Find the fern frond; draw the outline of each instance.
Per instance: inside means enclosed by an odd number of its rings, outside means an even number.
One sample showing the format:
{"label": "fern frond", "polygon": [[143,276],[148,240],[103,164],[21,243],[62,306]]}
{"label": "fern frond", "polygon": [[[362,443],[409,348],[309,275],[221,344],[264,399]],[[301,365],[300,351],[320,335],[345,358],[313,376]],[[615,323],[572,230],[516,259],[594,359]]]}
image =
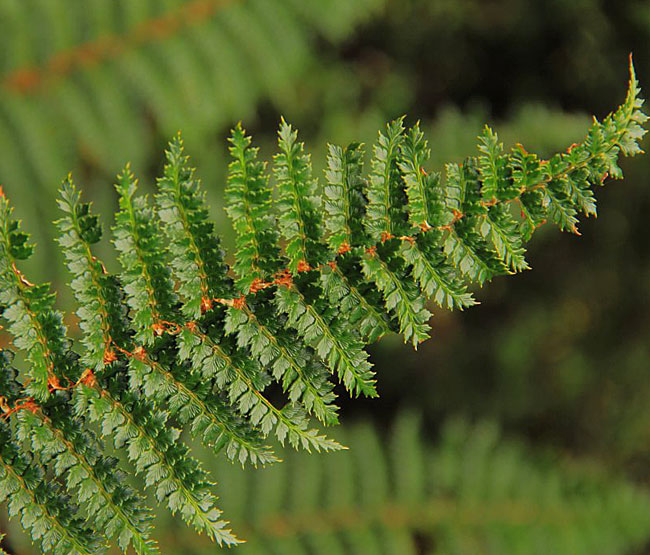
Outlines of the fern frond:
{"label": "fern frond", "polygon": [[287,437],[292,446],[296,447],[300,446],[308,450],[325,451],[342,449],[338,443],[320,434],[315,429],[308,429],[308,422],[299,405],[287,404],[281,409],[277,408],[262,392],[268,384],[268,377],[260,372],[256,363],[240,351],[228,352],[211,337],[200,331],[194,331],[193,335],[194,339],[211,351],[221,362],[223,378],[217,377],[217,383],[223,388],[228,387],[230,401],[236,405],[241,413],[250,417],[252,423],[257,426],[266,437],[273,429],[277,438],[283,445]]}
{"label": "fern frond", "polygon": [[149,512],[143,508],[143,502],[126,484],[126,476],[116,468],[117,459],[101,456],[93,440],[81,428],[82,423],[66,415],[65,404],[49,402],[47,407],[32,411],[21,411],[18,420],[19,438],[29,442],[31,450],[49,463],[57,476],[65,475],[68,490],[82,503],[88,520],[109,539],[113,539],[125,553],[131,544],[137,553],[148,554],[159,553],[156,543],[149,538],[151,531]]}
{"label": "fern frond", "polygon": [[[137,349],[123,330],[125,324],[120,319],[125,311],[118,301],[109,310],[105,300],[111,297],[111,289],[98,285],[98,268],[103,267],[92,254],[90,245],[77,220],[71,216],[80,212],[91,218],[89,206],[82,204],[69,178],[62,192],[63,198],[62,205],[70,215],[59,222],[63,230],[71,230],[64,236],[65,242],[70,248],[66,256],[73,257],[77,250],[85,251],[82,267],[71,265],[71,271],[84,269],[84,275],[94,276],[95,282],[93,289],[89,291],[77,283],[78,300],[91,302],[83,308],[82,317],[89,315],[91,322],[86,322],[86,327],[99,325],[103,331],[102,343],[103,355],[102,364],[109,364],[121,356],[126,355],[131,373],[131,383],[142,389],[145,396],[160,403],[166,403],[172,415],[176,416],[182,424],[190,422],[192,432],[218,452],[226,445],[230,458],[238,458],[243,463],[250,458],[252,462],[266,463],[275,460],[267,447],[263,446],[248,425],[236,416],[229,405],[217,395],[213,395],[212,382],[203,380],[200,375],[192,372],[184,364],[176,362],[177,352],[164,338],[159,339],[152,354]],[[139,256],[148,257],[154,254],[149,251],[150,245],[142,245]],[[95,230],[95,237],[99,240],[100,232]],[[171,356],[166,364],[160,362]],[[172,308],[168,307],[167,314],[171,314]]]}
{"label": "fern frond", "polygon": [[220,519],[221,511],[215,507],[215,498],[209,490],[212,485],[197,460],[190,456],[188,448],[180,441],[180,431],[169,425],[167,412],[155,411],[153,405],[138,398],[136,394],[125,389],[125,384],[120,382],[119,377],[111,381],[107,389],[103,389],[96,384],[82,384],[79,389],[78,409],[87,413],[92,420],[101,423],[104,433],[113,435],[116,448],[125,448],[128,456],[135,466],[137,472],[144,474],[146,486],[154,488],[158,502],[166,504],[172,514],[178,513],[187,524],[220,544],[232,545],[240,542],[226,526],[226,522]]}
{"label": "fern frond", "polygon": [[[401,119],[389,125],[376,146],[369,176],[364,175],[362,146],[330,147],[323,200],[327,232],[323,234],[308,155],[291,127],[281,122],[274,181],[240,125],[230,138],[231,163],[226,206],[236,231],[235,282],[231,278],[200,189],[178,137],[171,142],[156,200],[158,211],[136,192],[136,179],[128,168],[117,178],[120,207],[113,230],[122,270],[118,278],[108,273],[92,251],[101,237],[101,225],[67,178],[62,191],[61,245],[72,273],[85,350],[82,367],[47,285],[32,285],[16,266],[33,252],[27,237],[12,218],[8,200],[0,193],[0,303],[17,347],[27,352],[29,385],[24,398],[1,404],[8,418],[16,413],[23,435],[34,450],[87,499],[88,516],[123,548],[149,549],[147,517],[139,502],[87,427],[92,420],[126,453],[158,498],[194,528],[222,544],[238,543],[215,505],[207,474],[179,440],[182,425],[207,447],[239,462],[265,463],[277,460],[263,441],[272,433],[282,442],[309,450],[340,450],[343,446],[310,426],[310,414],[325,424],[337,423],[336,397],[328,375],[334,374],[352,396],[377,394],[376,379],[364,345],[395,329],[415,347],[429,335],[428,298],[452,309],[473,305],[468,285],[525,269],[524,245],[544,220],[576,233],[578,214],[596,214],[592,188],[608,176],[621,178],[618,156],[636,154],[645,121],[633,68],[626,103],[601,122],[595,120],[584,141],[544,162],[519,146],[507,153],[489,130],[480,138],[479,156],[446,166],[444,178],[425,169],[429,149],[418,126],[405,130]],[[421,466],[417,464],[396,481],[399,502],[422,503]],[[339,509],[352,489],[350,475],[341,473],[338,490],[332,488],[330,503]],[[407,545],[404,533],[392,536],[395,546]],[[273,205],[272,183],[279,188],[278,204]],[[349,541],[362,546],[368,531]],[[288,242],[282,250],[280,232]]]}
{"label": "fern frond", "polygon": [[227,275],[228,269],[223,258],[223,251],[209,219],[204,193],[200,193],[198,181],[194,175],[194,169],[188,166],[188,157],[183,154],[183,143],[179,134],[170,144],[166,154],[167,163],[164,170],[164,177],[158,180],[159,193],[156,197],[159,216],[166,234],[170,241],[171,264],[176,278],[180,282],[179,292],[183,301],[183,313],[186,318],[198,318],[206,309],[206,305],[215,297],[226,297],[232,294],[232,281]]}
{"label": "fern frond", "polygon": [[160,227],[146,196],[135,196],[138,182],[128,166],[118,176],[116,187],[119,197],[120,209],[116,215],[116,222],[113,229],[115,246],[118,252],[123,271],[120,277],[127,295],[127,300],[132,312],[132,323],[136,332],[135,341],[144,345],[153,345],[156,335],[160,336],[159,326],[174,319],[174,306],[177,302]]}
{"label": "fern frond", "polygon": [[[166,426],[167,414],[154,410],[153,406],[134,397],[120,382],[119,373],[111,379],[101,373],[104,388],[114,384],[112,393],[102,388],[94,378],[81,386],[77,407],[92,415],[93,420],[102,422],[105,432],[112,433],[117,446],[127,445],[128,452],[138,471],[146,473],[146,485],[155,486],[159,501],[165,500],[172,512],[179,511],[186,522],[220,542],[229,544],[238,542],[219,518],[220,513],[214,506],[214,499],[207,489],[210,484],[196,461],[190,457],[185,446],[177,445],[180,432]],[[116,344],[118,340],[131,341],[121,321],[126,313],[120,298],[108,309],[105,302],[112,291],[98,281],[101,264],[92,254],[90,241],[76,215],[81,213],[90,218],[90,207],[80,203],[79,196],[69,179],[63,189],[62,207],[69,215],[59,223],[65,233],[63,241],[70,249],[68,256],[72,264],[71,270],[79,270],[78,264],[85,265],[85,273],[95,279],[91,289],[78,288],[81,294],[79,301],[90,300],[82,315],[99,323],[102,333],[101,343],[95,346],[95,358],[101,351],[103,365],[116,363],[119,354],[126,353],[131,343]],[[202,387],[196,392],[197,381],[192,382],[185,372],[181,374],[188,384],[154,361],[142,351],[142,355],[128,357],[132,382],[143,386],[145,394],[168,404],[173,413],[178,415],[182,422],[193,420],[192,430],[219,451],[232,431],[228,426],[240,426],[229,419],[229,408],[220,404],[218,398],[207,400],[208,392]],[[138,217],[145,236],[148,231],[146,219],[131,198],[135,191],[133,177],[125,173],[121,184],[126,197],[123,202],[123,226],[117,234],[118,240],[137,242]],[[155,273],[162,267],[149,249],[150,243],[140,242],[137,250],[123,254],[125,264],[135,264],[129,254],[136,254],[148,262]],[[152,296],[144,306],[151,316],[161,314],[171,317],[172,306]],[[96,227],[92,239],[99,240],[100,232]],[[75,260],[74,252],[82,252],[84,257]]]}
{"label": "fern frond", "polygon": [[[0,492],[0,500],[11,496],[10,516],[19,516],[24,529],[30,530],[33,542],[40,540],[44,550],[50,549],[55,553],[93,553],[100,549],[99,537],[74,516],[78,511],[78,507],[72,505],[69,499],[60,492],[56,483],[45,483],[46,467],[39,463],[34,455],[24,453],[21,448],[26,431],[24,426],[20,426],[17,433],[5,419],[14,407],[21,404],[26,407],[24,414],[38,415],[45,425],[39,433],[56,433],[60,439],[64,433],[51,425],[51,421],[43,416],[42,408],[31,400],[23,397],[24,389],[18,380],[18,371],[12,366],[13,354],[8,351],[0,350],[0,408],[4,414],[0,418]],[[59,448],[46,447],[39,451],[39,458],[51,466],[53,457],[58,455],[74,457],[75,448],[67,445]],[[66,470],[60,460],[55,460],[54,472],[59,473]],[[14,496],[21,490],[17,504],[12,506]],[[137,510],[137,506],[125,504],[127,510],[133,509]],[[83,463],[87,463],[85,457],[79,456]]]}
{"label": "fern frond", "polygon": [[[39,339],[43,352],[52,357],[47,373],[46,388],[49,396],[38,403],[29,400],[30,411],[21,411],[19,418],[19,438],[29,442],[32,452],[38,453],[42,460],[52,461],[54,471],[57,476],[65,475],[69,490],[75,490],[82,501],[89,520],[99,528],[105,528],[107,537],[116,539],[119,546],[125,551],[132,542],[136,551],[143,553],[157,552],[155,545],[148,537],[148,515],[139,496],[126,484],[125,476],[117,470],[117,460],[100,455],[103,448],[85,428],[83,418],[75,418],[69,387],[62,385],[81,375],[77,362],[78,357],[69,348],[69,344],[60,314],[53,310],[53,296],[47,292],[47,285],[37,286],[30,284],[13,263],[14,274],[20,275],[20,282],[16,285],[18,293],[15,304],[8,307],[5,313],[21,302],[28,306],[31,325],[46,323],[45,326],[32,328]],[[23,296],[21,286],[26,287],[29,293]],[[30,350],[26,344],[23,349]]]}
{"label": "fern frond", "polygon": [[398,244],[392,239],[377,247],[365,253],[362,262],[363,271],[366,276],[382,292],[388,311],[396,311],[400,326],[400,332],[404,337],[405,342],[411,341],[414,346],[427,338],[430,328],[427,322],[431,315],[425,307],[424,299],[420,295],[418,289],[409,279],[402,260],[398,255]]}
{"label": "fern frond", "polygon": [[443,205],[440,196],[440,175],[436,173],[428,173],[424,167],[430,156],[427,142],[417,123],[413,128],[409,130],[401,147],[401,155],[399,166],[402,172],[408,201],[407,208],[409,220],[413,227],[426,230],[433,226],[442,225],[441,216]]}
{"label": "fern frond", "polygon": [[[298,334],[338,376],[349,392],[355,395],[377,396],[374,375],[366,353],[356,331],[337,315],[334,310],[317,297],[321,287],[316,283],[312,271],[303,275],[300,284],[302,288],[294,283],[278,287],[276,297],[278,311],[287,315],[287,322]],[[309,298],[312,294],[315,298],[313,300]]]}
{"label": "fern frond", "polygon": [[[381,6],[385,0],[360,0],[352,6],[338,0],[326,0],[308,9],[293,0],[172,0],[163,4],[127,4],[116,9],[114,0],[102,0],[72,5],[64,0],[53,0],[42,7],[43,17],[33,19],[33,12],[27,5],[4,0],[0,6],[5,32],[0,39],[0,51],[7,53],[0,62],[0,183],[12,183],[12,199],[26,208],[34,196],[44,199],[42,210],[56,198],[51,184],[69,171],[90,166],[95,176],[115,174],[128,158],[136,169],[151,163],[159,136],[168,137],[183,127],[187,140],[204,160],[209,157],[216,137],[233,119],[252,114],[261,101],[270,101],[280,110],[290,102],[294,85],[302,80],[317,55],[316,47],[323,40],[334,47]],[[54,235],[49,226],[42,226],[37,237],[40,244]],[[96,194],[92,200],[107,199],[103,194]],[[46,220],[54,212],[45,212]],[[82,21],[83,32],[77,32]]]}
{"label": "fern frond", "polygon": [[337,407],[332,404],[335,399],[326,369],[306,350],[296,346],[290,334],[275,319],[275,312],[271,303],[260,298],[253,309],[245,305],[240,310],[232,308],[228,311],[225,327],[227,333],[237,332],[239,345],[250,349],[251,354],[256,357],[263,363],[271,367],[274,379],[280,383],[292,402],[302,404],[308,412],[312,413],[326,425],[338,424]]}
{"label": "fern frond", "polygon": [[364,152],[362,144],[353,143],[345,148],[334,145],[329,145],[326,174],[327,184],[324,188],[324,207],[327,215],[326,224],[330,234],[329,243],[334,251],[344,253],[353,246],[359,246],[366,243],[366,235],[363,225],[366,199],[364,198],[363,159]]}
{"label": "fern frond", "polygon": [[[386,127],[385,134],[379,131],[378,140],[373,149],[372,169],[366,187],[365,194],[368,200],[367,211],[365,222],[368,233],[371,237],[387,237],[404,235],[408,232],[405,207],[406,203],[405,185],[400,168],[400,155],[404,141],[404,117],[389,123]],[[420,173],[420,167],[415,167],[416,174]],[[411,179],[413,174],[408,174]]]}
{"label": "fern frond", "polygon": [[33,246],[28,242],[29,236],[21,230],[19,221],[12,219],[13,209],[5,197],[0,195],[0,278],[2,287],[0,293],[0,304],[6,307],[2,315],[9,323],[9,330],[16,339],[16,346],[26,352],[30,366],[28,370],[30,381],[27,387],[27,394],[41,401],[49,396],[48,384],[54,379],[63,381],[67,374],[72,379],[78,378],[70,368],[65,356],[65,330],[60,313],[53,310],[54,296],[49,290],[49,285],[34,285],[25,278],[16,265],[18,261],[28,258],[33,253]]}

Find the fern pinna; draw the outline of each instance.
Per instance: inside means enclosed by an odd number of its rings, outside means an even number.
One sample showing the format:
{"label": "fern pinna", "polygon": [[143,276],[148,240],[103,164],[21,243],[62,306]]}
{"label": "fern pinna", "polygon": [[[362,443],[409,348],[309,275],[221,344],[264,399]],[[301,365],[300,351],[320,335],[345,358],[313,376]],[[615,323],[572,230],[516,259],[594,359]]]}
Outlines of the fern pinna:
{"label": "fern pinna", "polygon": [[[48,285],[32,284],[17,265],[34,251],[3,193],[0,197],[0,304],[16,349],[23,351],[28,364],[22,375],[14,370],[8,352],[1,356],[0,497],[9,497],[9,509],[44,547],[56,553],[99,553],[111,542],[139,553],[157,553],[144,496],[125,482],[118,460],[105,454],[107,441],[122,450],[161,504],[221,545],[239,542],[220,515],[208,475],[179,437],[184,428],[207,447],[243,464],[264,465],[277,460],[266,440],[271,437],[309,451],[339,450],[343,447],[314,427],[312,417],[327,427],[338,422],[334,384],[340,381],[351,396],[377,396],[376,378],[364,346],[393,331],[415,346],[430,335],[428,299],[451,310],[476,304],[468,286],[528,268],[524,246],[536,228],[548,221],[577,234],[578,214],[595,215],[593,188],[608,177],[621,178],[618,156],[639,154],[646,119],[633,69],[625,103],[601,122],[595,120],[584,142],[543,161],[519,145],[508,153],[488,127],[479,139],[479,154],[460,164],[447,164],[444,175],[425,169],[429,153],[422,131],[396,119],[379,136],[366,174],[364,145],[331,146],[322,191],[297,132],[282,119],[278,135],[279,150],[269,169],[240,125],[230,136],[231,160],[225,207],[236,232],[235,264],[227,263],[198,182],[178,136],[171,141],[153,204],[137,192],[137,181],[128,167],[116,178],[119,208],[112,231],[122,271],[112,275],[92,251],[102,235],[101,225],[68,176],[61,190],[60,244],[73,280],[83,347],[78,355]],[[270,388],[274,382],[285,392],[284,404]],[[46,473],[61,480],[44,481]]]}

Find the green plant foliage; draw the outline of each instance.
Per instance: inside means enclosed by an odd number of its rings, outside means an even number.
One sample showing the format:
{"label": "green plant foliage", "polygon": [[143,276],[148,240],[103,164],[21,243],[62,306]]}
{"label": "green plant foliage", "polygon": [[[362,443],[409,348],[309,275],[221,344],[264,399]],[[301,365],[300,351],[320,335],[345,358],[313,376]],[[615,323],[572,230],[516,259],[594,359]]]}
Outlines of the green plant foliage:
{"label": "green plant foliage", "polygon": [[[502,436],[497,426],[490,422],[470,423],[463,419],[451,419],[444,425],[434,446],[422,437],[419,418],[410,413],[401,413],[394,423],[388,441],[385,432],[365,423],[343,428],[337,437],[350,446],[350,452],[330,454],[317,458],[289,451],[281,453],[284,463],[250,474],[216,460],[213,470],[224,478],[224,507],[237,529],[244,530],[248,541],[237,550],[246,555],[276,553],[292,555],[319,553],[355,554],[361,553],[473,555],[477,553],[524,555],[550,553],[556,555],[625,554],[641,547],[650,532],[650,497],[647,492],[595,468],[592,464],[533,453],[522,443]],[[211,552],[199,544],[191,551],[195,555]]]}
{"label": "green plant foliage", "polygon": [[[621,179],[618,156],[638,154],[646,120],[632,64],[626,102],[601,122],[594,120],[585,141],[544,161],[518,146],[508,153],[488,128],[479,139],[479,156],[446,166],[445,176],[427,171],[428,147],[417,124],[408,130],[401,119],[389,124],[375,146],[369,175],[365,174],[363,145],[331,146],[321,199],[308,156],[295,131],[282,120],[273,177],[240,124],[232,131],[226,208],[236,233],[235,263],[227,265],[199,184],[178,136],[170,143],[154,203],[138,192],[137,181],[129,166],[116,177],[119,208],[111,231],[121,270],[111,275],[93,252],[103,232],[99,220],[68,177],[61,190],[60,244],[73,280],[84,350],[77,354],[47,284],[33,285],[17,266],[34,251],[3,193],[0,197],[0,303],[16,348],[24,353],[30,366],[17,385],[22,393],[2,398],[2,409],[28,460],[37,459],[82,500],[85,518],[122,550],[152,553],[149,518],[139,493],[126,486],[120,466],[128,464],[103,454],[105,447],[88,426],[93,421],[125,456],[161,505],[222,546],[239,543],[220,514],[209,477],[181,439],[182,428],[211,450],[241,464],[265,465],[278,460],[267,443],[270,437],[308,451],[338,451],[343,446],[314,427],[312,415],[326,426],[338,422],[333,386],[338,381],[350,396],[377,396],[376,377],[364,346],[393,330],[415,346],[429,336],[428,298],[449,309],[474,304],[467,287],[527,268],[523,245],[545,220],[575,233],[579,214],[595,215],[593,188],[609,177]],[[418,495],[419,486],[405,483],[404,496]],[[9,364],[3,365],[0,374],[14,375]]]}

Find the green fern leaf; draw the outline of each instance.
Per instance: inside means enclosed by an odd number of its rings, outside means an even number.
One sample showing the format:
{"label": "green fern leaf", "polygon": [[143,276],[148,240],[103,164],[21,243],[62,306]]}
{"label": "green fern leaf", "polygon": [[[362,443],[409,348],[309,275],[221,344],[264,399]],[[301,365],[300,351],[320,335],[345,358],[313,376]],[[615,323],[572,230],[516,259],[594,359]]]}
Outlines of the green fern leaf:
{"label": "green fern leaf", "polygon": [[[16,347],[25,352],[29,363],[27,389],[10,384],[15,372],[7,370],[0,407],[17,424],[28,467],[34,454],[84,502],[81,512],[119,546],[145,552],[156,549],[148,538],[148,517],[136,494],[125,486],[116,462],[103,454],[104,446],[87,427],[92,420],[125,453],[160,502],[221,545],[238,543],[222,519],[205,472],[180,439],[182,426],[206,446],[232,460],[264,464],[276,459],[264,442],[271,433],[282,443],[310,450],[339,451],[343,446],[310,426],[310,414],[325,424],[337,423],[336,396],[328,375],[334,374],[352,396],[377,394],[375,376],[364,345],[395,329],[415,346],[429,335],[427,298],[453,309],[474,304],[467,285],[525,269],[524,244],[545,220],[576,233],[578,214],[596,214],[592,189],[608,176],[621,178],[618,156],[637,153],[645,121],[633,68],[626,102],[601,122],[595,120],[584,142],[543,162],[519,146],[506,153],[490,130],[480,139],[479,156],[446,166],[444,177],[422,169],[430,154],[418,125],[407,131],[399,119],[379,138],[368,178],[364,174],[362,146],[330,147],[323,198],[327,233],[321,231],[316,185],[305,150],[290,125],[281,124],[274,182],[240,125],[232,133],[227,209],[236,231],[235,281],[230,276],[198,184],[178,137],[171,142],[154,210],[144,196],[136,196],[136,180],[128,168],[117,177],[120,207],[113,230],[122,272],[112,276],[92,252],[101,235],[101,224],[67,178],[62,189],[61,245],[73,278],[84,351],[81,359],[69,338],[48,286],[31,284],[17,266],[33,252],[3,193],[0,197],[0,305]],[[404,474],[393,478],[395,500],[417,511],[429,511],[422,483],[427,475],[423,454],[412,453],[405,461]],[[71,551],[80,532],[72,520],[58,522],[43,506],[23,522],[49,548],[61,539],[56,526],[63,526]],[[343,514],[351,502],[355,481],[344,463],[330,471],[338,478],[323,498],[332,514]],[[10,511],[23,514],[38,485],[25,489],[11,479]],[[348,542],[357,552],[367,545],[381,546],[369,529],[350,531]],[[403,528],[389,533],[390,546],[408,553],[409,537]],[[434,527],[444,531],[440,544],[460,551],[453,528],[445,522]],[[456,493],[459,500],[475,499],[477,471]],[[296,506],[308,507],[316,489],[305,487],[296,494]],[[399,431],[399,452],[412,450],[416,437]],[[302,538],[285,541],[283,549],[300,549]],[[325,539],[327,549],[341,550],[338,538]],[[316,545],[313,529],[303,535],[310,546]],[[552,543],[549,551],[563,552],[564,544]],[[284,252],[278,240],[281,232],[288,241]],[[274,207],[272,183],[280,190]],[[489,545],[501,544],[490,535]],[[241,25],[240,13],[231,23]]]}

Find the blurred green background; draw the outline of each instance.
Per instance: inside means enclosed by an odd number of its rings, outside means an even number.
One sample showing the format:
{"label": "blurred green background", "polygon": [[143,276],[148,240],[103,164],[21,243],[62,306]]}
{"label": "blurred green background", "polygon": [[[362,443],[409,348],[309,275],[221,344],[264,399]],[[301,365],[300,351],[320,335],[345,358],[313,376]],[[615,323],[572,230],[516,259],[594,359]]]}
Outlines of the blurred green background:
{"label": "blurred green background", "polygon": [[[62,309],[73,312],[65,274],[53,241],[56,191],[63,176],[71,170],[109,224],[116,202],[111,179],[129,159],[144,185],[150,189],[161,167],[164,142],[180,129],[208,192],[213,212],[228,245],[231,240],[222,205],[228,128],[241,119],[267,156],[271,154],[280,114],[297,126],[313,154],[316,167],[322,169],[328,141],[339,144],[357,140],[372,144],[381,125],[405,112],[410,122],[421,120],[431,142],[433,168],[474,152],[476,135],[486,121],[495,126],[507,146],[519,142],[545,156],[582,138],[593,114],[600,118],[622,101],[627,77],[627,55],[632,51],[642,88],[650,89],[650,2],[642,0],[279,0],[0,0],[0,182],[40,244],[31,276],[54,282]],[[597,191],[600,217],[581,224],[582,238],[542,228],[529,248],[530,272],[496,280],[474,294],[482,304],[459,314],[434,309],[433,338],[414,352],[391,337],[370,348],[379,376],[380,400],[343,401],[343,423],[366,422],[342,433],[354,436],[361,450],[371,441],[388,445],[391,426],[407,422],[406,408],[420,416],[418,449],[443,453],[445,431],[459,414],[472,422],[496,422],[507,438],[522,438],[531,454],[552,451],[553,465],[585,458],[602,473],[646,488],[650,481],[650,234],[650,156],[623,162],[626,179]],[[461,526],[459,544],[433,516],[437,526],[414,526],[407,518],[396,537],[378,519],[364,533],[388,553],[564,553],[536,537],[552,535],[535,516],[521,529],[518,549]],[[334,542],[287,527],[288,542],[268,553],[372,553],[375,548],[359,539]],[[189,532],[160,516],[162,553],[211,553]],[[277,479],[229,470],[206,457],[217,481],[246,483],[268,495]],[[255,531],[256,515],[231,507],[244,497],[229,483],[217,487],[238,528]],[[296,468],[335,468],[344,454],[295,458]],[[650,537],[640,537],[630,547],[603,547],[584,553],[650,553]],[[33,553],[16,527],[0,520],[14,553]],[[268,504],[276,520],[298,510],[286,500]],[[457,433],[457,441],[471,443],[471,437],[491,437],[482,423],[475,432]],[[449,503],[462,508],[462,495],[452,494]],[[529,503],[536,508],[539,494],[531,489]],[[418,488],[437,499],[438,489]],[[480,480],[491,481],[491,470]]]}

